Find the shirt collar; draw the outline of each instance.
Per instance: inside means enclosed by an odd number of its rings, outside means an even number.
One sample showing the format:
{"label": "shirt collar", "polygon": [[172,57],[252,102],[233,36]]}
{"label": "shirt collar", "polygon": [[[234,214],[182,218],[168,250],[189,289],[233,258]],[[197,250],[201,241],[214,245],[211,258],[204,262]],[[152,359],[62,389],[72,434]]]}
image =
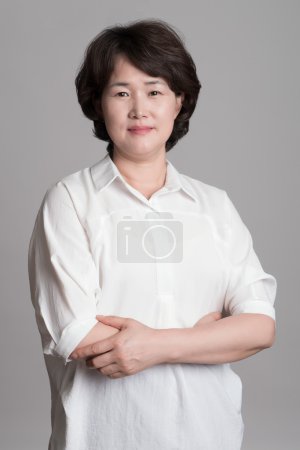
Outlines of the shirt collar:
{"label": "shirt collar", "polygon": [[[108,187],[112,183],[114,179],[119,178],[127,187],[128,184],[113,161],[107,153],[102,159],[93,165],[90,169],[92,178],[96,189],[100,191]],[[164,187],[171,192],[176,191],[181,189],[194,200],[197,202],[198,200],[195,192],[193,192],[191,187],[188,183],[167,158],[166,160],[167,164],[167,168],[166,181]]]}

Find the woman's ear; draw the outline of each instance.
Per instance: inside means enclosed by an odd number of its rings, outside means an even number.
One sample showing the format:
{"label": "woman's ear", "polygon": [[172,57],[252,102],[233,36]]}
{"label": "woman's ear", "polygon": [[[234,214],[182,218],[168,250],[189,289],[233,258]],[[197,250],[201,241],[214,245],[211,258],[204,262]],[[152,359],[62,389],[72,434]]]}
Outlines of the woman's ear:
{"label": "woman's ear", "polygon": [[174,119],[176,118],[180,111],[181,110],[184,99],[185,98],[184,93],[177,93],[176,96],[176,100],[175,115]]}

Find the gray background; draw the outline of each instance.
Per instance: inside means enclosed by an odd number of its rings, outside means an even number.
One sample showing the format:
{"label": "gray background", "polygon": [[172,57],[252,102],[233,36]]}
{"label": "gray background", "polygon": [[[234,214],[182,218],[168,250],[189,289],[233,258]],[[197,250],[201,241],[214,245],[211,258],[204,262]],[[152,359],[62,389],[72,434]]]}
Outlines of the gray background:
{"label": "gray background", "polygon": [[278,291],[275,304],[277,317],[277,337],[274,347],[231,365],[243,380],[243,412],[245,430],[243,450],[291,450],[299,447],[299,357],[297,328],[299,308],[299,171],[296,167],[299,148],[299,69],[300,9],[298,1],[186,1],[178,3],[152,0],[148,2],[127,1],[122,4],[116,1],[7,1],[1,2],[1,177],[1,346],[1,450],[46,450],[50,432],[50,391],[32,306],[30,301],[27,271],[27,249],[36,214],[46,189],[61,177],[93,164],[106,154],[105,144],[92,136],[92,123],[83,117],[76,99],[74,77],[88,42],[105,26],[141,18],[162,18],[177,28],[183,37],[196,63],[199,78],[203,86],[196,111],[190,123],[190,131],[167,156],[181,172],[226,190],[252,234],[255,249],[265,270],[277,277]]}

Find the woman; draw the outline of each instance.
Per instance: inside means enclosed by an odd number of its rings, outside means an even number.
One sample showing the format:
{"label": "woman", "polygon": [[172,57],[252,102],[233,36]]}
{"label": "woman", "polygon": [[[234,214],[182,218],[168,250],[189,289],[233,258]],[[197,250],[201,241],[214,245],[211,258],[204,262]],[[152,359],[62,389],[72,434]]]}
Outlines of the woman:
{"label": "woman", "polygon": [[166,158],[166,154],[189,130],[189,120],[195,108],[200,88],[194,63],[179,36],[166,22],[155,20],[144,20],[105,29],[89,44],[76,79],[78,100],[85,115],[94,122],[94,136],[108,142],[108,154],[94,165],[64,177],[47,190],[37,216],[29,247],[29,273],[31,293],[50,382],[52,398],[52,433],[48,449],[163,450],[179,449],[236,450],[241,448],[244,426],[241,414],[242,387],[240,377],[230,368],[230,362],[243,359],[273,345],[275,332],[275,309],[276,279],[264,271],[253,248],[251,235],[225,191],[182,174]]}

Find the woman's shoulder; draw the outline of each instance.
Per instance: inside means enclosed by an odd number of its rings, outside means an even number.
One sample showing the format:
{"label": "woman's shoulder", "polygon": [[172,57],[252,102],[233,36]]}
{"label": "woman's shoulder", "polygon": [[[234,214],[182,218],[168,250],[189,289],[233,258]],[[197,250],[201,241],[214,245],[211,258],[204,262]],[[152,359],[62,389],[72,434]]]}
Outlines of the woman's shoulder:
{"label": "woman's shoulder", "polygon": [[57,179],[48,187],[47,191],[55,191],[58,186],[63,186],[67,189],[78,191],[78,190],[87,189],[90,182],[90,167],[85,167],[83,168],[65,175]]}
{"label": "woman's shoulder", "polygon": [[185,174],[181,174],[181,178],[184,185],[185,183],[185,187],[189,188],[197,198],[198,201],[205,206],[209,207],[218,206],[218,207],[226,202],[228,196],[226,190],[223,188],[203,181],[199,179],[194,178]]}
{"label": "woman's shoulder", "polygon": [[88,199],[91,195],[93,191],[93,186],[91,182],[90,171],[90,167],[84,167],[82,169],[72,172],[54,180],[46,189],[42,201],[42,205],[46,204],[54,208],[61,204],[77,209],[81,209],[81,205],[88,204]]}

